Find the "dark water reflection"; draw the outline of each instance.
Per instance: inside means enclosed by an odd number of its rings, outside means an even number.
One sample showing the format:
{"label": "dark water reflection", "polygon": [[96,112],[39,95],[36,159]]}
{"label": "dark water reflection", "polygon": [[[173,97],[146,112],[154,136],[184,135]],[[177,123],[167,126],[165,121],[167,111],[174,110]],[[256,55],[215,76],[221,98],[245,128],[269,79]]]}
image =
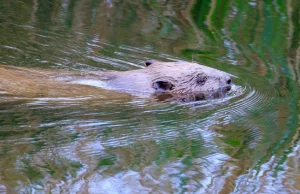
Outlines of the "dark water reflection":
{"label": "dark water reflection", "polygon": [[20,1],[1,1],[0,6],[0,63],[8,65],[52,69],[66,69],[78,71],[103,70],[129,70],[143,67],[143,62],[149,58],[164,61],[193,60],[206,65],[226,71],[236,76],[234,80],[237,90],[226,98],[185,104],[163,103],[141,98],[103,100],[94,98],[43,98],[31,99],[0,93],[0,191],[6,193],[193,193],[300,193],[299,94],[299,14],[300,6],[298,0],[276,1],[232,1],[206,0],[184,1],[138,1],[90,0],[76,1],[72,0]]}

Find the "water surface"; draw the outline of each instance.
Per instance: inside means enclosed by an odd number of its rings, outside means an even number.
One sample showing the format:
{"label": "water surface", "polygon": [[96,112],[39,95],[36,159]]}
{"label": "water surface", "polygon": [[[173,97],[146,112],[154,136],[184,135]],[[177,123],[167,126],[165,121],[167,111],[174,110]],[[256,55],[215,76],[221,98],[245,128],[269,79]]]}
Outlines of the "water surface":
{"label": "water surface", "polygon": [[11,66],[57,70],[92,71],[129,70],[143,68],[143,62],[148,59],[164,61],[193,61],[228,72],[236,76],[233,81],[240,91],[221,99],[180,104],[176,103],[165,103],[137,97],[127,99],[69,98],[27,98],[0,93],[0,191],[4,193],[300,193],[299,92],[300,73],[299,64],[299,0],[249,1],[194,0],[188,1],[145,1],[85,0],[11,1],[5,0],[0,3],[0,63]]}

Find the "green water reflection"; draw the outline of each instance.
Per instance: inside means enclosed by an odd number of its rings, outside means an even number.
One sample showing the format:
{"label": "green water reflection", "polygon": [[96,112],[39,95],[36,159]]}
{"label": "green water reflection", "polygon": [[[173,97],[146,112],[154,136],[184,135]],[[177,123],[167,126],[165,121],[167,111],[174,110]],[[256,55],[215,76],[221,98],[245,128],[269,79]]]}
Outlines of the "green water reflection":
{"label": "green water reflection", "polygon": [[0,92],[0,192],[15,193],[184,193],[300,193],[299,77],[300,73],[299,64],[300,4],[298,0],[250,1],[217,0],[165,1],[66,0],[62,1],[55,0],[11,1],[5,0],[0,3],[0,63],[13,66],[36,67],[48,69],[65,69],[77,71],[108,70],[126,70],[142,68],[142,63],[149,58],[164,61],[192,60],[202,64],[226,71],[236,76],[233,81],[243,92],[229,98],[197,103],[180,104],[155,102],[151,100],[134,97],[128,100],[74,99],[26,99]]}

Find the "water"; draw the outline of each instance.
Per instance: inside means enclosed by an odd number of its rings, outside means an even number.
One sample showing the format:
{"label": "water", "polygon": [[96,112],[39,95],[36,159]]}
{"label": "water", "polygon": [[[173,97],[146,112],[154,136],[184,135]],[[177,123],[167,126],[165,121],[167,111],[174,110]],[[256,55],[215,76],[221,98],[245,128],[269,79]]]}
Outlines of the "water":
{"label": "water", "polygon": [[36,67],[54,70],[92,71],[127,70],[142,68],[144,60],[151,59],[163,61],[193,61],[228,72],[236,76],[233,80],[238,91],[224,98],[206,101],[182,103],[160,102],[137,97],[101,99],[91,97],[65,98],[28,98],[0,93],[0,191],[4,193],[300,193],[299,92],[300,73],[299,64],[299,0],[279,1],[232,1],[210,0],[180,1],[141,1],[89,0],[7,1],[0,2],[0,64],[32,68]]}

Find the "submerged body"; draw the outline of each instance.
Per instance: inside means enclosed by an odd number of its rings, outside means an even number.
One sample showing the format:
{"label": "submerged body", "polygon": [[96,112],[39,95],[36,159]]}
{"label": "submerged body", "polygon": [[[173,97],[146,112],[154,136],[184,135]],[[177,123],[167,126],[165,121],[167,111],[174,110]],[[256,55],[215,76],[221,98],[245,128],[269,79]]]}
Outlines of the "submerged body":
{"label": "submerged body", "polygon": [[149,61],[145,63],[147,67],[142,69],[120,72],[82,72],[58,71],[13,67],[5,66],[0,66],[0,90],[13,95],[31,97],[51,97],[96,96],[103,98],[110,98],[111,95],[116,96],[115,94],[121,98],[129,94],[138,96],[149,97],[153,96],[158,99],[183,99],[196,98],[193,100],[199,100],[217,96],[231,89],[231,79],[228,73],[224,72],[208,67],[194,63],[184,62],[157,62]]}

